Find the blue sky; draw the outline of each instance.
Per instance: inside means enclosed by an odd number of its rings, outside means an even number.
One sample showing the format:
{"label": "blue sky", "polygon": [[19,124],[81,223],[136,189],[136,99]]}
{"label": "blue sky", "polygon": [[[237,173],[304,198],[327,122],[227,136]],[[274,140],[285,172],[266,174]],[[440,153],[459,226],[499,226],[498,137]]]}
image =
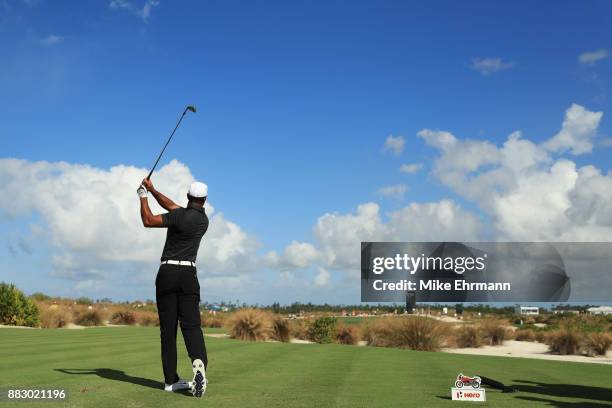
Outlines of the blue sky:
{"label": "blue sky", "polygon": [[[560,131],[565,113],[574,102],[590,112],[604,112],[593,133],[593,151],[569,158],[578,166],[593,165],[605,175],[610,170],[611,104],[610,96],[612,33],[612,4],[604,1],[539,3],[527,2],[308,2],[110,1],[68,2],[0,0],[0,157],[86,165],[105,170],[120,164],[148,169],[185,104],[194,103],[200,112],[187,118],[161,163],[166,164],[175,159],[187,166],[193,177],[208,182],[212,206],[244,231],[256,237],[260,256],[275,250],[279,255],[291,241],[310,242],[319,251],[312,227],[325,213],[352,214],[361,203],[376,202],[382,218],[411,204],[451,200],[483,222],[486,228],[499,217],[442,180],[433,165],[442,153],[416,134],[423,129],[445,130],[460,138],[502,144],[515,129],[533,143],[542,143]],[[343,276],[345,266],[331,263],[322,266],[308,263],[303,272],[262,265],[263,290],[226,296],[267,303],[277,299],[358,302],[358,295]],[[23,273],[6,275],[31,292],[47,284],[58,292],[66,291],[50,273],[49,260],[57,250],[54,238],[35,240],[28,226],[33,223],[47,229],[49,221],[37,208],[18,216],[0,217],[0,230],[7,244],[0,248],[0,256]],[[333,288],[302,293],[297,289],[273,289],[279,279],[316,275],[318,267],[328,268]],[[383,149],[387,136],[403,137],[406,145],[398,155]],[[100,297],[133,295],[90,285],[82,293]],[[407,191],[395,197],[382,196],[381,187],[404,185]],[[411,175],[399,171],[400,165],[419,163],[423,168]],[[27,254],[14,249],[22,239],[35,242]],[[133,296],[145,297],[151,293],[143,283]],[[510,236],[496,230],[480,236]]]}

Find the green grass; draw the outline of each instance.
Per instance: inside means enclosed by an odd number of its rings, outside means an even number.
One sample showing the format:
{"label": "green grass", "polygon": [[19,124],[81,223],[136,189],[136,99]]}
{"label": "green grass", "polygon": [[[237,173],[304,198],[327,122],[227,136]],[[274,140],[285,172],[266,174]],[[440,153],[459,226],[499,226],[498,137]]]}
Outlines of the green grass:
{"label": "green grass", "polygon": [[[333,345],[308,345],[273,343],[252,343],[206,337],[209,354],[209,389],[202,401],[186,395],[165,393],[160,389],[162,376],[159,358],[159,331],[153,327],[122,327],[75,330],[52,329],[48,330],[0,329],[0,387],[17,386],[21,388],[68,388],[70,396],[67,404],[45,402],[34,404],[0,402],[1,407],[59,406],[80,407],[179,407],[187,406],[228,407],[413,407],[457,406],[463,404],[449,401],[451,386],[458,372],[488,376],[521,389],[520,393],[504,394],[495,390],[487,390],[488,402],[479,406],[504,407],[529,406],[577,407],[586,406],[608,406],[612,398],[612,366],[499,357],[472,356],[365,347]],[[188,377],[189,363],[179,334],[179,374]],[[88,374],[68,374],[57,369],[79,369]]]}

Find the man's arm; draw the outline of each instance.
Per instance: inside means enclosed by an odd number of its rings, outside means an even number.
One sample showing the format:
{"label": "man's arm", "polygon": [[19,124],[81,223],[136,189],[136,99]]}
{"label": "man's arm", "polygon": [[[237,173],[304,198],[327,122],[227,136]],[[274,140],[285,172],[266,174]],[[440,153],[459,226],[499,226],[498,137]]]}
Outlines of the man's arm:
{"label": "man's arm", "polygon": [[141,186],[138,190],[138,194],[140,198],[140,207],[141,219],[144,226],[148,228],[157,227],[163,227],[163,219],[161,215],[153,215],[148,204],[148,200],[146,190]]}
{"label": "man's arm", "polygon": [[142,183],[146,188],[153,196],[162,208],[168,211],[178,208],[181,207],[175,203],[160,192],[156,190],[152,183],[150,179],[145,178]]}

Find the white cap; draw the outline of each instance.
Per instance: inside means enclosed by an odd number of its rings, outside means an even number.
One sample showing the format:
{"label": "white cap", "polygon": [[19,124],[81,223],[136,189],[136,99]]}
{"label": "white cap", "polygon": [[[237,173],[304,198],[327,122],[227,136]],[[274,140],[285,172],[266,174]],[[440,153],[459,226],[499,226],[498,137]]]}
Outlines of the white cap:
{"label": "white cap", "polygon": [[188,193],[191,197],[198,198],[208,197],[207,196],[208,192],[208,188],[207,185],[201,182],[193,182],[190,187]]}

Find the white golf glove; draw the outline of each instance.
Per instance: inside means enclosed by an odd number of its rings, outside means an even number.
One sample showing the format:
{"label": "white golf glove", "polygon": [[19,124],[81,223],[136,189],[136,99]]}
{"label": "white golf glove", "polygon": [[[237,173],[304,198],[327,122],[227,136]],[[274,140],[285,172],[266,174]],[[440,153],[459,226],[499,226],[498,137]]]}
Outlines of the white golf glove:
{"label": "white golf glove", "polygon": [[137,189],[137,193],[140,198],[146,198],[148,194],[148,192],[144,186],[142,185]]}

